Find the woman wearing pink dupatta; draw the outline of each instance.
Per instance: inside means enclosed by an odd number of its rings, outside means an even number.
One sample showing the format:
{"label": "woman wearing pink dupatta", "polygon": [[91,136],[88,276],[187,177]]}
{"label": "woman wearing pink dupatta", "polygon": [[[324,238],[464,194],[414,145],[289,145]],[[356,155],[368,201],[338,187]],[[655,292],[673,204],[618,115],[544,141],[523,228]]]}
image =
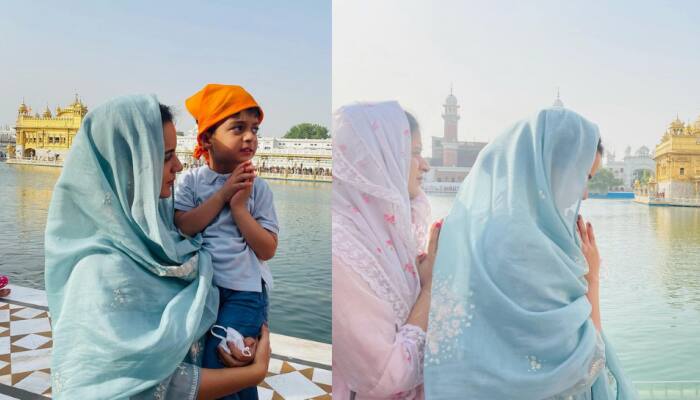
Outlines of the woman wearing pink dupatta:
{"label": "woman wearing pink dupatta", "polygon": [[338,399],[423,399],[423,358],[434,260],[440,223],[434,224],[427,253],[421,252],[425,247],[428,216],[430,212],[427,198],[420,188],[422,175],[429,167],[421,155],[420,133],[415,119],[404,111],[396,101],[370,104],[356,104],[339,108],[333,119],[334,155],[332,214],[333,286],[333,398]]}

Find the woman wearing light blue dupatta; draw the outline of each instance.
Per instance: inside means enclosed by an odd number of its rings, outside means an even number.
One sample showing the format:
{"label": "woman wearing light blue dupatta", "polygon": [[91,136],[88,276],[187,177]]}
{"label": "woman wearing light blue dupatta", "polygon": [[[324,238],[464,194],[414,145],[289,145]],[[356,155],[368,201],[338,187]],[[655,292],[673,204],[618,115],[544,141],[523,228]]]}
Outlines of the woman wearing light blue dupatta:
{"label": "woman wearing light blue dupatta", "polygon": [[461,188],[454,205],[443,225],[434,272],[431,307],[425,359],[425,390],[427,399],[635,399],[636,394],[623,375],[612,347],[600,330],[597,293],[597,270],[599,263],[592,227],[587,228],[578,217],[581,199],[586,197],[586,185],[599,162],[600,139],[597,126],[572,111],[557,107],[540,111],[533,118],[517,123],[484,148]]}
{"label": "woman wearing light blue dupatta", "polygon": [[100,399],[131,398],[178,399],[215,398],[254,384],[264,378],[269,358],[269,342],[265,335],[259,342],[255,361],[250,366],[212,371],[199,368],[201,339],[216,317],[218,297],[211,284],[212,268],[210,256],[200,249],[201,238],[182,238],[174,227],[171,188],[176,172],[183,169],[175,155],[176,135],[169,110],[160,105],[154,96],[129,96],[111,100],[87,115],[75,139],[51,200],[45,238],[45,279],[53,332],[52,377],[52,397],[62,399]]}

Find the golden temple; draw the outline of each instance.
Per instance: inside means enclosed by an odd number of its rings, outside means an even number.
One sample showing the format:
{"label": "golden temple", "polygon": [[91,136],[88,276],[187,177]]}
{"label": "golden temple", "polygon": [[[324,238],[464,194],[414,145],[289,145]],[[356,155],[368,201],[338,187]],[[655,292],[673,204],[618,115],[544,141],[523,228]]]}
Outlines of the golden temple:
{"label": "golden temple", "polygon": [[654,158],[656,165],[655,175],[649,182],[648,187],[640,187],[638,183],[636,185],[638,194],[642,197],[643,202],[652,202],[667,203],[671,205],[691,205],[700,204],[700,117],[694,122],[683,123],[677,116],[670,124],[656,148]]}
{"label": "golden temple", "polygon": [[45,159],[45,160],[63,158],[67,153],[72,144],[74,137],[77,133],[88,110],[76,93],[74,102],[64,108],[57,107],[54,115],[48,107],[41,114],[37,113],[32,116],[32,110],[24,102],[19,106],[16,127],[16,143],[14,151],[9,151],[10,155],[16,158]]}

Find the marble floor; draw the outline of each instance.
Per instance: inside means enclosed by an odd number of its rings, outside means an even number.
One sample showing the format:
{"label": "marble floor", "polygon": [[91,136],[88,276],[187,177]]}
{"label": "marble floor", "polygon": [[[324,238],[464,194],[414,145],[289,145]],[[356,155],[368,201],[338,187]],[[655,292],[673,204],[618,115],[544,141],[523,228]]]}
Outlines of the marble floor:
{"label": "marble floor", "polygon": [[37,398],[37,395],[50,396],[50,362],[52,341],[50,323],[45,307],[37,308],[0,301],[0,399],[8,398]]}
{"label": "marble floor", "polygon": [[[49,316],[45,302],[39,301],[41,293],[27,292],[32,298],[19,296],[22,292],[16,294],[13,287],[13,296],[0,300],[0,400],[11,399],[43,399],[51,397],[50,376],[50,363],[52,340]],[[259,400],[324,399],[331,399],[331,374],[330,367],[314,361],[307,362],[299,360],[299,354],[289,355],[273,354],[266,379],[258,386]],[[317,348],[324,349],[329,345],[318,344]]]}

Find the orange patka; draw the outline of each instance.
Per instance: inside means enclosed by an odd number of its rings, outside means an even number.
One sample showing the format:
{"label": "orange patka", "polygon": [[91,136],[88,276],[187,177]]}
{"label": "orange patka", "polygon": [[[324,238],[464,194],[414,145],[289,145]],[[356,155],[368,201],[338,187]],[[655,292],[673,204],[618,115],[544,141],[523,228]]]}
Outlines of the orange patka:
{"label": "orange patka", "polygon": [[258,108],[260,111],[260,123],[263,119],[263,113],[262,109],[255,100],[243,87],[235,85],[211,84],[207,84],[205,87],[186,100],[186,106],[188,110],[198,123],[198,129],[197,144],[194,149],[194,157],[198,158],[203,155],[208,161],[208,152],[204,149],[202,137],[209,129],[228,117],[250,108]]}

